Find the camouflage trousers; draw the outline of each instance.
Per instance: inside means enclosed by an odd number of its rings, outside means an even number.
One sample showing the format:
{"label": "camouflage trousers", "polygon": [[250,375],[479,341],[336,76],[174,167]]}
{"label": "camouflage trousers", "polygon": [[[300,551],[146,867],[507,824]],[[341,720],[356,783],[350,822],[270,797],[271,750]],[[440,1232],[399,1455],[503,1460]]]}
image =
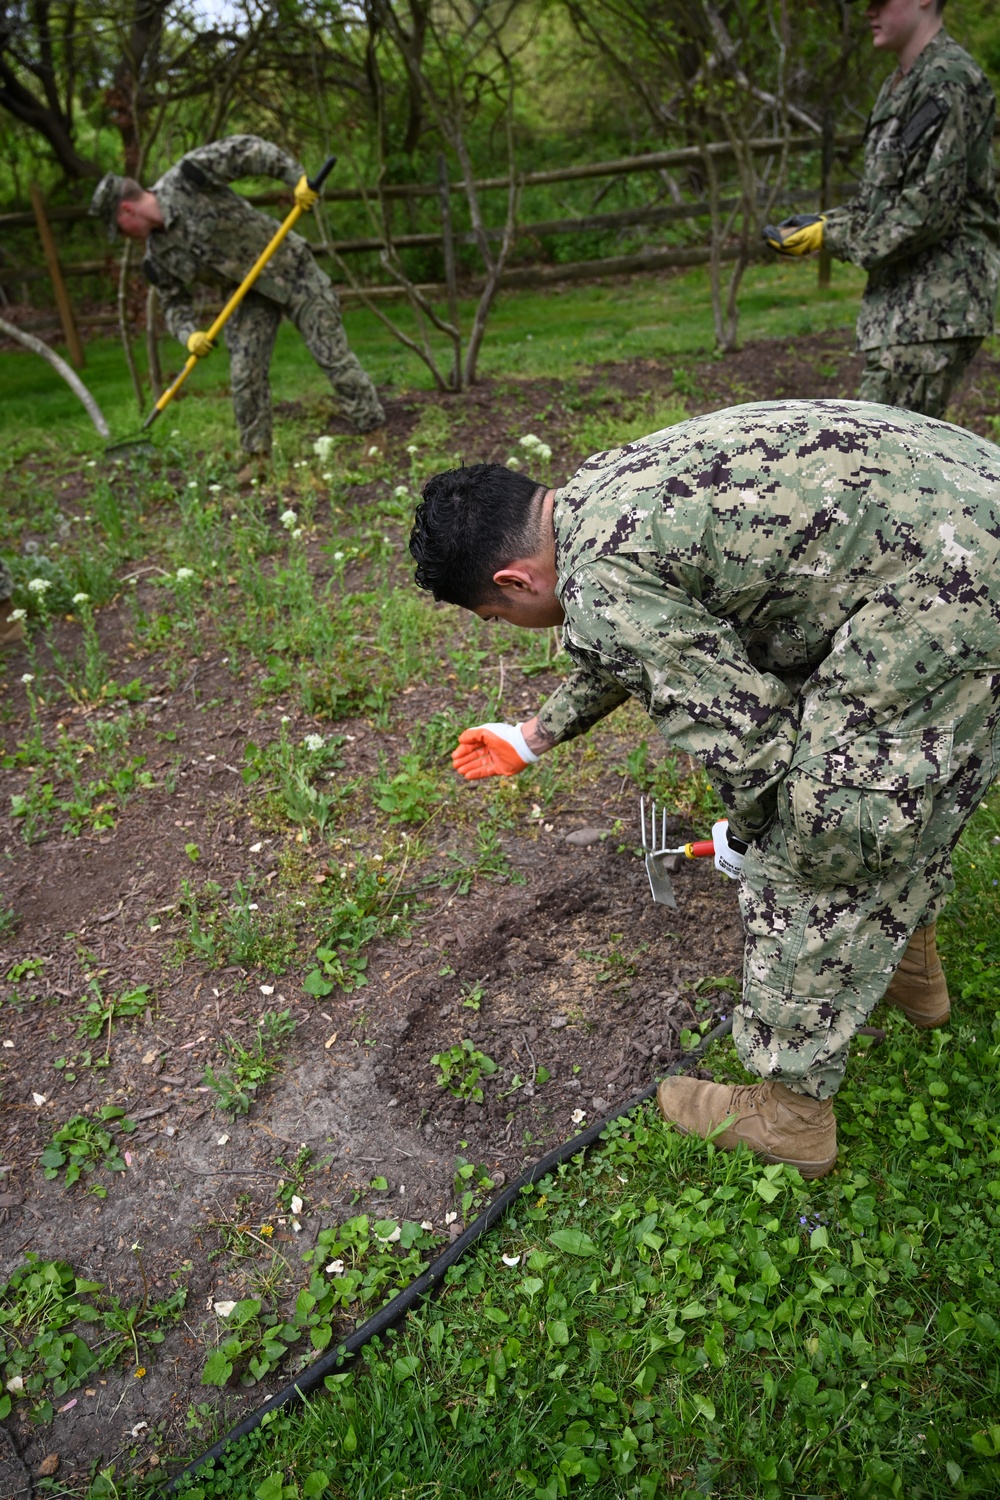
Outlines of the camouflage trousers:
{"label": "camouflage trousers", "polygon": [[270,453],[272,438],[272,405],[268,372],[278,328],[283,314],[295,323],[314,359],[328,377],[339,400],[344,415],[360,433],[381,425],[386,420],[375,387],[349,346],[343,328],[337,294],[328,278],[317,266],[306,266],[289,291],[288,300],[281,304],[252,290],[225,326],[224,337],[229,352],[232,399],[242,447],[248,453]]}
{"label": "camouflage trousers", "polygon": [[6,563],[0,557],[0,602],[4,602],[10,598],[13,592],[13,581]]}
{"label": "camouflage trousers", "polygon": [[905,409],[943,420],[952,393],[959,384],[982,342],[982,337],[966,337],[904,345],[888,345],[866,350],[866,364],[858,387],[858,399]]}
{"label": "camouflage trousers", "polygon": [[964,825],[1000,769],[1000,673],[968,673],[947,680],[886,729],[815,752],[793,764],[779,790],[777,820],[746,856],[739,897],[747,936],[742,1000],[734,1015],[734,1041],[746,1068],[820,1100],[834,1094],[843,1080],[851,1039],[883,996],[912,932],[934,920],[953,884],[950,856]]}

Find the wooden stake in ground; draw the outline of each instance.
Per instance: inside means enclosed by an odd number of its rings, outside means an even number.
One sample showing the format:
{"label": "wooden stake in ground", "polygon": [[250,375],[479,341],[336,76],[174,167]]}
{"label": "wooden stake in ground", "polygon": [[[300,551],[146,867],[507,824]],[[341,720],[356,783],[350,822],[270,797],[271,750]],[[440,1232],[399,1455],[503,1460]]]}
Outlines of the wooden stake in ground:
{"label": "wooden stake in ground", "polygon": [[83,404],[100,436],[106,439],[110,437],[110,432],[102,412],[96,401],[82,381],[60,356],[39,339],[0,318],[0,332],[43,358],[60,374]]}
{"label": "wooden stake in ground", "polygon": [[53,287],[65,338],[72,362],[78,370],[84,367],[85,357],[59,261],[54,238],[46,215],[43,196],[39,185],[33,181],[30,186],[31,200],[49,274]]}

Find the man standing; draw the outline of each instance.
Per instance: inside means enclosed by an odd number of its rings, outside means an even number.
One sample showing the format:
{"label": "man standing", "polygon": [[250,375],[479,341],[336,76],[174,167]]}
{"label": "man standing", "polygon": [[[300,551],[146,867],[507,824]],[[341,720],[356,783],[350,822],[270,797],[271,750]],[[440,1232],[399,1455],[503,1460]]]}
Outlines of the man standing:
{"label": "man standing", "polygon": [[769,1162],[788,1161],[809,1177],[825,1174],[836,1161],[836,1125],[831,1102],[843,1077],[851,1038],[883,997],[919,1027],[945,1024],[950,1001],[933,940],[936,915],[951,884],[950,854],[965,822],[998,771],[1000,742],[1000,449],[966,431],[879,405],[804,401],[743,406],[704,416],[592,458],[557,492],[493,464],[453,470],[429,480],[410,537],[418,585],[485,618],[536,629],[560,624],[576,669],[529,722],[466,730],[452,759],[468,779],[517,772],[554,745],[584,732],[629,697],[636,697],[671,743],[702,761],[726,807],[732,864],[745,852],[738,888],[747,939],[742,999],[734,1018],[734,1041],[744,1065],[766,1081],[738,1087],[673,1077],[659,1086],[659,1109],[678,1127],[704,1136],[729,1121],[717,1144],[729,1149],[742,1139]]}
{"label": "man standing", "polygon": [[858,397],[943,418],[950,398],[986,334],[992,333],[1000,263],[1000,224],[992,159],[995,98],[985,74],[942,27],[943,0],[875,0],[866,9],[876,49],[896,54],[898,69],[884,82],[866,128],[863,179],[853,201],[822,216],[796,216],[764,235],[779,253],[799,255],[822,248],[870,273],[857,322],[857,345],[867,355]]}
{"label": "man standing", "polygon": [[[227,186],[236,179],[258,175],[278,178],[293,188],[295,201],[309,209],[318,196],[309,186],[301,165],[280,148],[253,135],[238,135],[190,151],[146,192],[135,180],[107,174],[96,187],[89,212],[105,221],[112,239],[117,231],[145,243],[144,275],[157,289],[168,329],[198,358],[208,356],[213,346],[198,328],[191,293],[196,284],[213,288],[221,306],[245,276],[278,229],[274,220],[254,209]],[[232,399],[242,447],[252,459],[266,459],[272,448],[272,412],[268,370],[282,314],[295,323],[316,363],[327,374],[345,414],[359,432],[370,432],[384,424],[384,413],[373,383],[349,348],[343,328],[337,295],[328,277],[316,264],[306,240],[290,232],[222,331],[230,356]]]}

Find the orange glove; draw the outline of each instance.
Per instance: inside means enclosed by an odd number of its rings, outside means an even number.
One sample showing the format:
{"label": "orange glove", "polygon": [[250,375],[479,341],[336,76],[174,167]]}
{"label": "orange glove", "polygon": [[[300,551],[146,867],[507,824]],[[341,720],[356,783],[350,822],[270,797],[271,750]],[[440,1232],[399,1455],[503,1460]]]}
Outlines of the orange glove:
{"label": "orange glove", "polygon": [[490,723],[465,730],[460,736],[458,745],[452,753],[453,764],[457,773],[470,780],[482,779],[497,775],[514,775],[539,758],[528,747],[520,725],[514,726],[502,723]]}

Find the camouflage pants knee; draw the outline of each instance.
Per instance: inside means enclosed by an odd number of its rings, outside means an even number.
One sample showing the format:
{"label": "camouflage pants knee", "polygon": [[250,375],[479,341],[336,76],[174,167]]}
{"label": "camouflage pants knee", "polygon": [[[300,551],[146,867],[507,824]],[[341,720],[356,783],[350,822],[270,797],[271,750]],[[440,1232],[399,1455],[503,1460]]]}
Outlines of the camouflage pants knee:
{"label": "camouflage pants knee", "polygon": [[858,399],[906,409],[934,418],[943,419],[951,396],[982,343],[981,336],[901,345],[889,345],[867,350],[865,366],[858,389]]}
{"label": "camouflage pants knee", "polygon": [[224,328],[224,338],[229,352],[232,399],[242,447],[248,453],[270,453],[272,441],[272,404],[268,372],[278,329],[283,313],[296,325],[312,355],[333,386],[344,414],[359,433],[381,425],[386,420],[375,387],[347,343],[335,290],[325,274],[309,262],[302,267],[284,305],[251,290]]}
{"label": "camouflage pants knee", "polygon": [[832,747],[793,764],[779,791],[777,821],[746,857],[739,895],[747,936],[742,1000],[734,1015],[734,1038],[740,1058],[748,1069],[820,1100],[835,1094],[843,1078],[851,1039],[883,995],[913,931],[934,919],[952,885],[951,854],[965,823],[1000,770],[1000,674],[966,674],[948,680],[888,728]]}
{"label": "camouflage pants knee", "polygon": [[337,294],[328,277],[315,266],[297,284],[285,311],[299,331],[315,361],[328,377],[339,400],[343,413],[358,432],[366,432],[385,423],[385,414],[372,381],[350,348],[344,331]]}
{"label": "camouflage pants knee", "polygon": [[269,377],[269,368],[283,309],[276,303],[251,290],[224,327],[224,338],[229,353],[232,400],[242,448],[248,454],[269,454],[272,446],[272,404]]}

